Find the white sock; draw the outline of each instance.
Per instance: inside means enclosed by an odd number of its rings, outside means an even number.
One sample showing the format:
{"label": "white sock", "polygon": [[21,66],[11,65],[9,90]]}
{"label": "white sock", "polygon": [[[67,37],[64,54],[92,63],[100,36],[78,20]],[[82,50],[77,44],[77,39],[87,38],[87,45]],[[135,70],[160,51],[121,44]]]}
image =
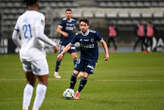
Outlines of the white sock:
{"label": "white sock", "polygon": [[23,108],[24,110],[28,110],[28,108],[30,104],[32,96],[33,90],[33,86],[29,84],[26,84],[25,89],[24,87],[23,101]]}
{"label": "white sock", "polygon": [[42,84],[38,84],[37,88],[36,89],[36,96],[34,101],[33,110],[39,110],[40,107],[45,97],[46,92],[47,88],[47,86]]}

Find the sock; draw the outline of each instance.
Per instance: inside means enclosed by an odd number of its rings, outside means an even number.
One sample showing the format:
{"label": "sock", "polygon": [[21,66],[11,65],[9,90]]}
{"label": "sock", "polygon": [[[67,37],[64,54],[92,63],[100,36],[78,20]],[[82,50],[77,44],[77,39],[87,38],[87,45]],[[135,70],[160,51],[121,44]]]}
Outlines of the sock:
{"label": "sock", "polygon": [[76,58],[75,57],[73,61],[75,66],[76,62],[77,64],[78,59]]}
{"label": "sock", "polygon": [[40,107],[45,97],[46,92],[47,88],[47,86],[42,84],[38,84],[37,88],[36,89],[36,96],[34,101],[33,110],[39,110]]}
{"label": "sock", "polygon": [[60,64],[61,64],[61,60],[57,60],[56,63],[55,73],[56,72],[58,72]]}
{"label": "sock", "polygon": [[76,85],[77,75],[73,73],[72,74],[70,81],[70,88],[73,89],[74,89],[75,83]]}
{"label": "sock", "polygon": [[28,110],[28,108],[30,104],[32,96],[33,90],[33,86],[29,84],[26,84],[25,89],[24,87],[23,101],[23,109]]}
{"label": "sock", "polygon": [[85,86],[87,82],[87,78],[82,78],[80,82],[79,89],[78,87],[78,92],[82,92],[81,91]]}

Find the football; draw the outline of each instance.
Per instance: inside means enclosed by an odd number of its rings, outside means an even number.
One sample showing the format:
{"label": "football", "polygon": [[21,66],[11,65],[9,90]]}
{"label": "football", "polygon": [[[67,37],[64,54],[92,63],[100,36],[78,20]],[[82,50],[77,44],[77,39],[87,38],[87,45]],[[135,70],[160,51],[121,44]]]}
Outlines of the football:
{"label": "football", "polygon": [[74,96],[74,90],[69,88],[65,90],[63,94],[63,97],[67,99],[72,99]]}

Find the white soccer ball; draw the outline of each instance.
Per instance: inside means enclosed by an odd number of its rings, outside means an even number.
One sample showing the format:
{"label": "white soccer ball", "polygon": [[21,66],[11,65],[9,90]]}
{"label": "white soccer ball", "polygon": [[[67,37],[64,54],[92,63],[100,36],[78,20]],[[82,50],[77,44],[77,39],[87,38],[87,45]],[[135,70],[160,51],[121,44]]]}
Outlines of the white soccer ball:
{"label": "white soccer ball", "polygon": [[74,90],[69,88],[65,90],[63,94],[64,98],[69,99],[73,98],[74,96]]}

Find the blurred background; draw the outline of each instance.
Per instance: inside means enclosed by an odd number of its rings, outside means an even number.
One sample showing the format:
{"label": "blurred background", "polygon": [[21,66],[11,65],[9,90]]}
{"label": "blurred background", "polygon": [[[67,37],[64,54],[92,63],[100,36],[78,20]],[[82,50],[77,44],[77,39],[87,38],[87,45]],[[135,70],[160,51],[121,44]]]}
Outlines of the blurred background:
{"label": "blurred background", "polygon": [[[77,20],[82,17],[87,17],[90,21],[90,28],[100,32],[104,39],[107,41],[108,37],[108,28],[110,24],[114,23],[119,30],[119,34],[117,39],[118,47],[118,52],[133,52],[133,46],[136,40],[136,36],[134,31],[134,27],[141,18],[144,24],[149,21],[155,26],[158,32],[158,36],[154,36],[162,39],[158,40],[154,40],[154,48],[157,48],[156,51],[163,51],[164,47],[163,45],[164,25],[164,0],[39,0],[40,11],[46,15],[46,24],[45,33],[52,39],[59,39],[60,35],[57,34],[56,30],[57,26],[60,22],[61,18],[65,17],[64,13],[66,8],[71,8],[73,13],[73,18]],[[11,38],[14,26],[15,26],[17,18],[26,10],[26,6],[23,4],[23,0],[0,0],[0,54],[6,54],[15,53],[15,46],[13,43]],[[139,47],[136,49],[140,50]]]}

